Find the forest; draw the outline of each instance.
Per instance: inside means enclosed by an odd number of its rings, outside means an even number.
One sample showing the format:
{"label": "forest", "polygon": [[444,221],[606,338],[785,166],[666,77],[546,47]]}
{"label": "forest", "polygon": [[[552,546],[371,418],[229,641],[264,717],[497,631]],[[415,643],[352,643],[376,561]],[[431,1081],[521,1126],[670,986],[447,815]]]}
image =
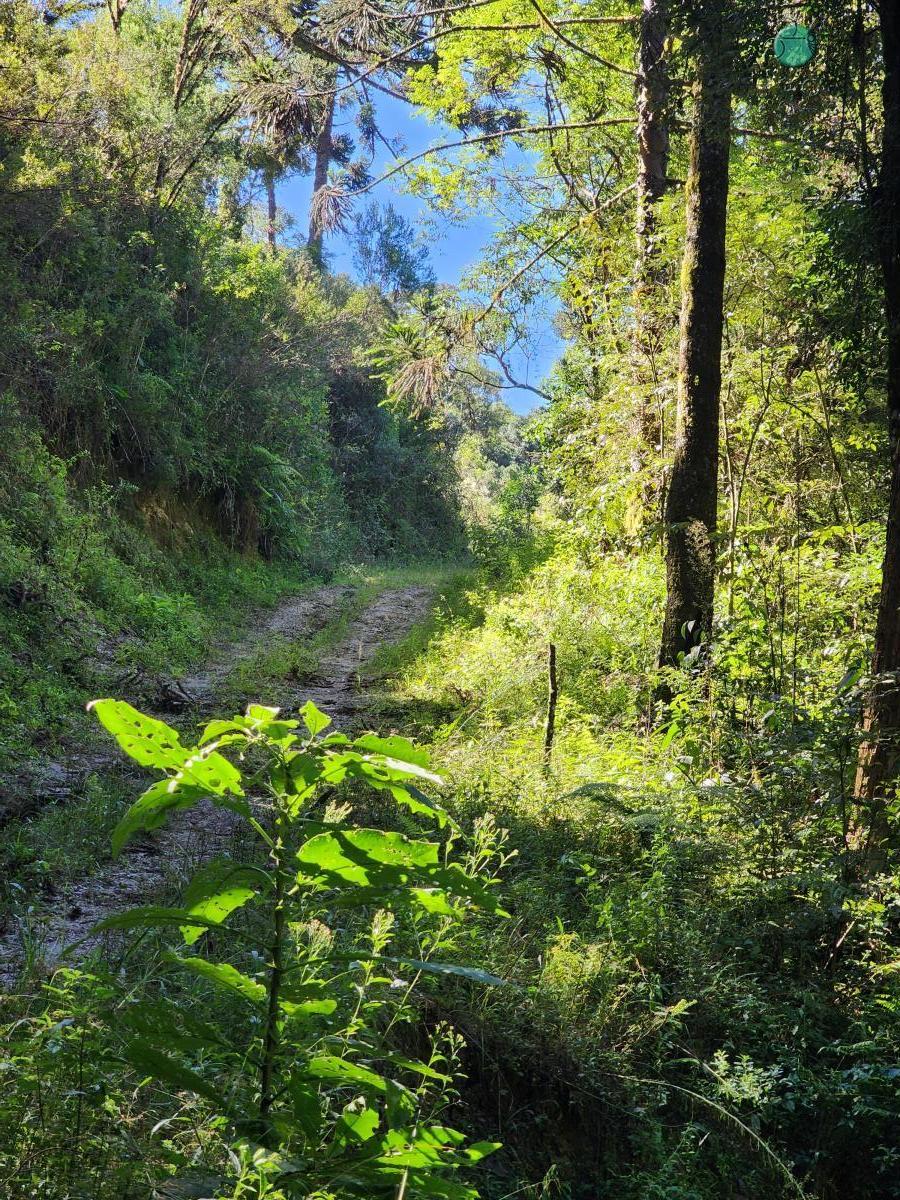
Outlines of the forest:
{"label": "forest", "polygon": [[900,3],[877,0],[1,0],[0,38],[0,1197],[39,1200],[900,1200]]}

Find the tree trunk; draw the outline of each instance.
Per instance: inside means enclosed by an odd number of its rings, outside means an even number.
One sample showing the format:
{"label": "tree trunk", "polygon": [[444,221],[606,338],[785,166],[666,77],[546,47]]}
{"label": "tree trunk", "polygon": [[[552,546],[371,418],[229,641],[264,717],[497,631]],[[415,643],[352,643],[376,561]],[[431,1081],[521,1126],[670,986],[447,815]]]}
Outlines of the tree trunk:
{"label": "tree trunk", "polygon": [[687,223],[682,274],[682,300],[675,451],[666,504],[666,543],[667,597],[659,665],[676,665],[681,655],[711,640],[713,614],[722,338],[731,120],[730,68],[723,30],[723,16],[718,7],[704,22],[695,95],[687,189]]}
{"label": "tree trunk", "polygon": [[123,17],[128,4],[129,0],[107,0],[107,7],[115,35],[119,34]]}
{"label": "tree trunk", "polygon": [[666,192],[669,151],[669,134],[665,113],[669,89],[668,71],[664,56],[668,25],[666,0],[643,0],[638,56],[637,105],[638,124],[637,131],[639,161],[638,176],[637,232],[640,262],[639,267],[639,287],[646,283],[652,286],[658,277],[659,267],[658,245],[656,239],[656,205]]}
{"label": "tree trunk", "polygon": [[857,840],[867,842],[874,850],[887,836],[886,792],[896,780],[900,763],[900,6],[892,0],[884,0],[879,6],[884,74],[882,91],[884,114],[883,147],[879,184],[874,200],[878,248],[884,286],[888,352],[887,396],[892,466],[884,561],[872,666],[873,685],[866,704],[864,716],[865,741],[861,747],[855,792],[863,813]]}
{"label": "tree trunk", "polygon": [[267,214],[266,239],[270,252],[274,255],[277,249],[276,238],[277,205],[275,187],[275,176],[273,168],[266,168],[263,173],[267,202]]}
{"label": "tree trunk", "polygon": [[321,223],[316,210],[316,202],[318,194],[327,183],[332,154],[332,138],[335,103],[335,98],[332,94],[327,101],[316,146],[308,246],[317,260],[321,258],[323,235]]}
{"label": "tree trunk", "polygon": [[[663,431],[659,399],[659,372],[657,368],[665,324],[661,307],[661,293],[666,281],[666,265],[660,252],[657,208],[666,191],[669,154],[669,135],[666,110],[669,90],[668,68],[664,57],[668,32],[667,0],[643,0],[638,49],[636,96],[638,161],[637,190],[637,255],[634,352],[636,388],[638,398],[637,421],[642,459],[659,454],[663,447]],[[649,513],[657,509],[662,492],[661,481],[648,479],[643,487],[642,502],[644,510]]]}
{"label": "tree trunk", "polygon": [[[203,43],[202,19],[206,14],[206,0],[188,0],[184,12],[181,38],[175,65],[172,98],[173,116],[177,119],[182,105],[191,94],[201,73],[200,67],[204,60],[202,51]],[[170,166],[169,155],[161,150],[157,160],[153,189],[154,202],[160,201]]]}

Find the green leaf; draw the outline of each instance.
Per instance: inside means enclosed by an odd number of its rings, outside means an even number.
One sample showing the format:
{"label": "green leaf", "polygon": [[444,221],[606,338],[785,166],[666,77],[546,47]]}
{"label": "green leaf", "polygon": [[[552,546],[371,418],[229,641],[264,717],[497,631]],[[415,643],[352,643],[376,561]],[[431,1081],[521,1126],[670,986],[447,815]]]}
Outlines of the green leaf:
{"label": "green leaf", "polygon": [[438,776],[417,766],[386,758],[372,758],[355,755],[346,755],[346,774],[363,780],[374,789],[389,791],[397,802],[415,813],[436,821],[443,827],[449,823],[453,824],[445,810],[436,804],[411,782],[413,778],[423,778],[438,785],[443,785],[443,780]]}
{"label": "green leaf", "polygon": [[237,717],[231,719],[217,719],[210,722],[205,726],[198,741],[198,745],[202,746],[211,741],[221,739],[235,733],[244,734],[248,731],[249,725],[245,718]]}
{"label": "green leaf", "polygon": [[339,886],[343,884],[370,885],[381,882],[397,886],[408,881],[414,868],[437,866],[439,849],[437,843],[414,841],[402,834],[374,829],[358,829],[345,831],[338,830],[316,835],[299,848],[297,858],[302,867],[316,867],[327,882]]}
{"label": "green leaf", "polygon": [[236,795],[242,795],[240,772],[211,746],[188,748],[182,746],[177,732],[163,722],[143,714],[124,701],[104,699],[93,701],[89,706],[127,754],[141,765],[155,767],[172,773],[172,782],[179,786],[187,784],[218,795],[229,792]]}
{"label": "green leaf", "polygon": [[436,774],[418,765],[380,756],[374,757],[367,757],[360,758],[352,773],[364,777],[373,785],[386,785],[391,783],[402,782],[411,777],[423,779],[439,786],[443,786],[443,779]]}
{"label": "green leaf", "polygon": [[[389,1167],[432,1172],[438,1170],[472,1165],[499,1148],[499,1143],[479,1142],[465,1149],[465,1135],[456,1130],[435,1124],[414,1130],[406,1129],[391,1129],[378,1141],[378,1163]],[[446,1190],[447,1180],[430,1174],[424,1178],[438,1183],[437,1189],[420,1187],[421,1177],[416,1177],[414,1192],[431,1195],[457,1195],[461,1193]]]}
{"label": "green leaf", "polygon": [[337,746],[346,747],[351,745],[351,741],[349,737],[343,733],[333,732],[321,740],[320,745],[323,747],[332,747]]}
{"label": "green leaf", "polygon": [[411,1060],[397,1054],[387,1054],[386,1059],[393,1065],[437,1082],[448,1083],[452,1082],[451,1077],[438,1072],[426,1064],[418,1060]]}
{"label": "green leaf", "polygon": [[410,782],[406,781],[399,787],[394,786],[390,788],[393,798],[400,804],[415,814],[436,821],[441,829],[448,825],[455,830],[459,829],[458,824],[443,807],[437,804]]}
{"label": "green leaf", "polygon": [[214,749],[216,743],[207,746],[193,750],[173,778],[179,783],[186,782],[216,796],[222,796],[228,793],[239,796],[243,795],[241,775],[237,768]]}
{"label": "green leaf", "polygon": [[124,701],[109,699],[91,701],[87,708],[96,714],[102,725],[111,733],[123,750],[139,764],[171,771],[180,769],[191,755],[181,744],[178,733],[163,722],[143,714]]}
{"label": "green leaf", "polygon": [[171,908],[156,906],[141,906],[104,919],[93,926],[92,932],[102,932],[112,930],[130,930],[142,928],[158,928],[174,926],[183,926],[197,929],[198,935],[208,928],[214,927],[216,922],[194,914],[183,908]]}
{"label": "green leaf", "polygon": [[372,734],[366,734],[355,739],[353,743],[354,747],[363,751],[376,753],[401,763],[410,764],[425,768],[429,767],[429,757],[427,752],[422,748],[417,747],[409,740],[400,736],[393,736],[385,738]]}
{"label": "green leaf", "polygon": [[215,963],[199,957],[184,957],[169,953],[168,960],[190,970],[220,987],[235,993],[253,1003],[259,1003],[265,1000],[267,994],[265,986],[243,974],[230,964],[224,963]]}
{"label": "green leaf", "polygon": [[[249,704],[246,710],[245,719],[255,727],[265,729],[277,720],[281,708],[256,704]],[[297,722],[291,722],[292,727],[296,728]]]}
{"label": "green leaf", "polygon": [[[253,888],[235,885],[224,890],[189,908],[193,917],[201,916],[218,926],[233,912],[242,906],[256,894]],[[185,944],[193,945],[204,932],[193,925],[182,927],[182,933]]]}
{"label": "green leaf", "polygon": [[[379,1149],[381,1153],[376,1161],[396,1167],[431,1169],[454,1165],[451,1158],[448,1162],[448,1152],[452,1153],[454,1145],[447,1137],[437,1136],[436,1132],[440,1127],[413,1132],[406,1130],[391,1130],[381,1139]],[[464,1135],[457,1135],[461,1142]]]}
{"label": "green leaf", "polygon": [[312,701],[307,701],[300,710],[300,716],[310,735],[314,737],[332,724],[331,718],[320,711]]}
{"label": "green leaf", "polygon": [[235,886],[253,887],[256,891],[262,886],[267,886],[271,882],[268,873],[261,867],[236,862],[226,857],[220,857],[210,861],[197,870],[183,893],[182,906],[193,911],[195,906],[209,898],[214,897],[224,889]]}
{"label": "green leaf", "polygon": [[457,915],[458,910],[452,905],[444,891],[432,888],[412,888],[409,893],[411,899],[427,912],[434,915],[449,916]]}
{"label": "green leaf", "polygon": [[320,1056],[313,1059],[307,1064],[306,1071],[308,1076],[335,1084],[367,1088],[382,1094],[387,1091],[387,1081],[375,1072],[346,1060],[333,1056]]}
{"label": "green leaf", "polygon": [[837,685],[837,690],[840,695],[853,689],[865,673],[865,667],[862,663],[849,668]]}
{"label": "green leaf", "polygon": [[321,1102],[317,1091],[299,1074],[295,1073],[289,1079],[287,1089],[294,1117],[303,1133],[311,1141],[318,1138],[323,1122]]}
{"label": "green leaf", "polygon": [[172,779],[166,778],[152,785],[142,795],[127,811],[121,819],[112,834],[112,851],[116,857],[135,833],[156,829],[164,824],[170,812],[191,807],[207,794],[200,788],[181,786]]}
{"label": "green leaf", "polygon": [[[218,926],[233,912],[240,908],[256,895],[260,882],[266,878],[263,871],[224,860],[216,860],[201,868],[195,875],[183,896],[183,907],[195,917],[200,917]],[[181,928],[185,943],[192,946],[205,930],[194,925]]]}
{"label": "green leaf", "polygon": [[335,1126],[335,1142],[338,1147],[352,1143],[360,1144],[368,1141],[374,1136],[379,1124],[379,1115],[377,1110],[367,1107],[361,1098],[345,1106]]}
{"label": "green leaf", "polygon": [[464,1149],[462,1152],[470,1163],[476,1163],[480,1161],[484,1158],[502,1148],[502,1143],[483,1141],[481,1142],[473,1143]]}
{"label": "green leaf", "polygon": [[223,1109],[227,1107],[224,1099],[215,1087],[196,1072],[142,1039],[136,1039],[125,1048],[124,1057],[137,1069],[156,1079],[175,1087],[181,1091],[189,1091],[207,1098]]}
{"label": "green leaf", "polygon": [[[409,839],[403,834],[375,829],[333,830],[314,836],[298,850],[297,859],[302,869],[299,881],[340,890],[349,885],[374,889],[366,900],[377,899],[378,891],[395,892],[415,887],[436,889],[467,900],[491,911],[501,911],[496,897],[483,882],[469,875],[458,865],[441,866],[438,860],[439,848],[437,843]],[[421,901],[426,907],[429,903],[436,912],[442,902],[435,896]],[[410,899],[420,899],[410,892]]]}
{"label": "green leaf", "polygon": [[424,961],[400,957],[379,956],[380,961],[413,968],[418,971],[434,974],[455,976],[467,979],[471,981],[491,986],[511,987],[508,982],[479,968],[468,967]]}
{"label": "green leaf", "polygon": [[389,1129],[401,1128],[412,1123],[417,1107],[417,1099],[410,1090],[398,1082],[390,1079],[387,1081],[386,1102],[386,1115]]}
{"label": "green leaf", "polygon": [[245,715],[235,717],[229,720],[215,720],[207,724],[199,740],[201,746],[212,740],[235,733],[243,734],[261,732],[274,741],[284,741],[300,723],[293,720],[279,720],[280,708],[252,704],[248,707]]}
{"label": "green leaf", "polygon": [[287,771],[289,784],[294,793],[302,796],[307,794],[321,779],[326,767],[326,760],[317,755],[301,752],[290,756],[287,762]]}
{"label": "green leaf", "polygon": [[281,1008],[290,1019],[296,1019],[313,1016],[330,1016],[337,1010],[337,1000],[330,998],[324,998],[296,1002],[288,1000],[281,1000]]}

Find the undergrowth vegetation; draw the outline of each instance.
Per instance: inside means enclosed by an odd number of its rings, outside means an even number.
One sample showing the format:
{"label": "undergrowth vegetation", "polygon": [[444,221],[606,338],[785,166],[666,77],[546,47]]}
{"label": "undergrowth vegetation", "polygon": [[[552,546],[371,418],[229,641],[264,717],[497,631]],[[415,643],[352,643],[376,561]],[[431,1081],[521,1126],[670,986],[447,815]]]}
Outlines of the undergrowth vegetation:
{"label": "undergrowth vegetation", "polygon": [[[0,8],[0,878],[0,1194],[30,1200],[900,1200],[900,802],[900,8],[886,0],[810,0],[801,7],[744,0],[473,0],[435,5],[414,0],[6,0]],[[469,214],[480,223],[453,242],[448,285],[431,270],[429,243]],[[436,144],[402,159],[403,106],[433,123]],[[361,196],[401,179],[421,222]],[[284,208],[296,175],[311,176],[308,236]],[[543,406],[527,421],[499,401],[504,389]],[[335,250],[357,270],[357,283],[329,269]],[[479,264],[460,261],[493,225]],[[534,371],[549,346],[557,361],[543,380]]]}
{"label": "undergrowth vegetation", "polygon": [[[858,701],[826,634],[835,614],[827,584],[804,598],[803,628],[795,649],[796,690],[779,696],[778,660],[725,637],[711,682],[685,674],[665,722],[652,722],[656,643],[646,633],[664,581],[653,558],[611,556],[587,561],[564,545],[533,569],[461,581],[447,592],[429,631],[379,660],[394,689],[383,711],[432,736],[434,759],[453,787],[452,811],[463,822],[487,811],[507,830],[516,856],[505,873],[503,899],[515,926],[491,931],[478,945],[483,966],[520,986],[520,993],[495,992],[465,1012],[467,1096],[504,1146],[497,1164],[515,1178],[546,1179],[546,1194],[630,1197],[782,1196],[806,1194],[826,1179],[845,1196],[893,1196],[900,1079],[891,1049],[898,1037],[895,952],[890,914],[896,891],[888,876],[877,896],[859,897],[848,872],[847,824]],[[560,696],[550,765],[544,757],[548,641],[556,643]],[[810,571],[822,572],[828,555],[813,554]]]}
{"label": "undergrowth vegetation", "polygon": [[40,742],[44,752],[104,680],[130,687],[145,676],[172,677],[200,658],[214,629],[227,632],[247,610],[333,573],[349,560],[459,558],[466,549],[456,450],[464,436],[514,418],[482,393],[471,398],[471,418],[452,425],[416,421],[383,405],[385,386],[371,374],[370,354],[394,308],[375,282],[365,288],[327,272],[316,255],[297,247],[279,252],[251,237],[257,148],[251,128],[225,132],[216,125],[217,71],[238,70],[232,59],[166,92],[184,66],[179,12],[135,2],[121,28],[102,18],[57,20],[50,8],[16,0],[0,13],[0,108],[18,118],[0,131],[0,169],[5,202],[0,215],[0,262],[6,297],[0,321],[0,764],[6,770]]}
{"label": "undergrowth vegetation", "polygon": [[[301,710],[302,721],[279,718],[278,710],[251,705],[244,716],[208,723],[195,746],[183,746],[177,731],[119,701],[101,700],[91,708],[135,762],[164,772],[123,815],[111,838],[117,854],[132,838],[205,800],[236,816],[233,855],[207,860],[185,885],[179,905],[137,907],[98,922],[93,933],[143,933],[161,930],[176,933],[177,949],[155,944],[145,967],[155,978],[150,990],[123,985],[121,968],[133,949],[126,945],[116,972],[59,971],[11,1029],[7,1068],[13,1087],[0,1104],[4,1140],[0,1163],[6,1196],[137,1196],[173,1177],[178,1195],[267,1196],[394,1195],[398,1190],[456,1200],[478,1197],[475,1190],[446,1176],[473,1167],[497,1145],[467,1140],[440,1119],[454,1088],[459,1039],[449,1025],[439,1023],[427,1040],[424,1059],[400,1051],[400,1031],[415,1018],[411,998],[425,976],[461,976],[474,985],[502,984],[486,973],[442,961],[456,947],[456,930],[470,910],[502,913],[491,884],[502,845],[489,822],[482,822],[459,863],[455,850],[461,831],[418,787],[441,783],[427,768],[427,757],[406,739],[326,733],[331,720],[309,702]],[[440,841],[355,825],[343,796],[348,784],[388,793],[402,812],[435,824]],[[71,1146],[65,1154],[54,1144],[63,1103],[76,1097]],[[187,1107],[170,1092],[193,1095]],[[195,981],[193,989],[180,983],[182,972]]]}
{"label": "undergrowth vegetation", "polygon": [[251,607],[272,602],[289,590],[297,590],[309,577],[308,569],[297,563],[266,564],[226,548],[214,531],[185,506],[156,499],[150,520],[134,509],[134,488],[99,483],[85,490],[74,488],[64,462],[50,453],[36,431],[23,431],[18,415],[6,409],[0,446],[0,498],[4,515],[0,524],[0,674],[4,682],[0,761],[7,770],[37,742],[43,752],[52,751],[54,740],[65,733],[99,674],[139,683],[177,674],[202,655],[214,630],[232,632]]}

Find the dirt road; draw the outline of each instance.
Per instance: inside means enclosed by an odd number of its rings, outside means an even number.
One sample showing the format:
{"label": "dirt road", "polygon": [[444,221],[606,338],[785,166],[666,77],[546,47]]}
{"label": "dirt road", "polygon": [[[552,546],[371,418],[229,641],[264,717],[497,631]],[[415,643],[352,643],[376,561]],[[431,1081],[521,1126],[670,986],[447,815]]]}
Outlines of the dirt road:
{"label": "dirt road", "polygon": [[[61,889],[55,896],[23,902],[19,916],[0,938],[0,988],[12,985],[24,966],[37,971],[51,970],[63,948],[86,937],[96,922],[126,908],[151,902],[202,862],[228,849],[234,831],[230,814],[205,803],[173,819],[162,831],[134,842],[119,859]],[[367,701],[360,685],[360,670],[382,645],[398,641],[428,613],[432,592],[427,586],[411,586],[386,590],[352,620],[344,636],[320,659],[318,674],[308,687],[288,680],[280,681],[274,695],[258,696],[261,702],[278,704],[287,710],[310,698],[342,728],[362,723]],[[325,587],[285,602],[250,629],[242,640],[220,648],[206,669],[178,681],[196,712],[206,715],[215,708],[216,689],[261,646],[279,638],[294,641],[315,634],[335,616],[348,597],[347,588]],[[75,804],[84,773],[118,768],[122,758],[112,742],[108,751],[100,749],[71,764],[59,785]],[[135,795],[151,778],[136,782]]]}

